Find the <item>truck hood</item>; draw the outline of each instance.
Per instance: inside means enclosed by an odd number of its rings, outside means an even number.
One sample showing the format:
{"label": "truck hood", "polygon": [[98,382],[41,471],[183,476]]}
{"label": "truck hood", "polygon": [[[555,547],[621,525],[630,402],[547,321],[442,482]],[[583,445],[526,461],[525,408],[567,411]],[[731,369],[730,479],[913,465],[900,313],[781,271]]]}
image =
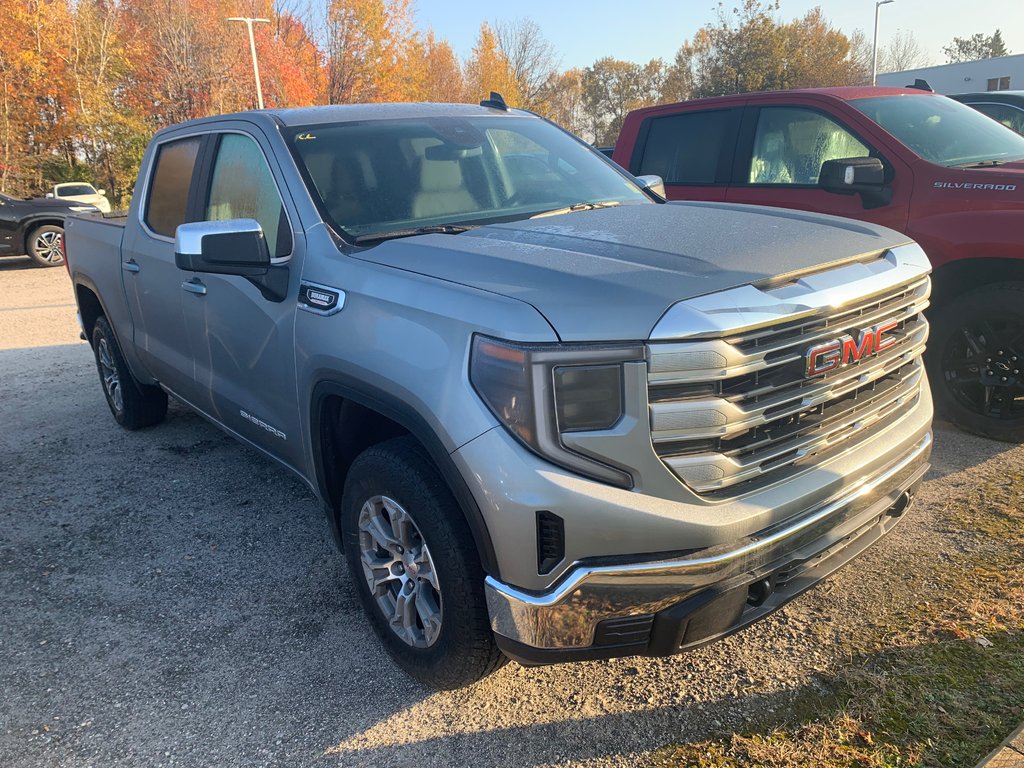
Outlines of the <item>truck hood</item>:
{"label": "truck hood", "polygon": [[479,227],[459,235],[434,234],[388,241],[358,254],[361,259],[477,288],[527,302],[541,312],[563,341],[646,340],[660,317],[677,301],[782,276],[814,271],[909,242],[907,237],[887,228],[830,216],[758,206],[685,202],[623,206]]}

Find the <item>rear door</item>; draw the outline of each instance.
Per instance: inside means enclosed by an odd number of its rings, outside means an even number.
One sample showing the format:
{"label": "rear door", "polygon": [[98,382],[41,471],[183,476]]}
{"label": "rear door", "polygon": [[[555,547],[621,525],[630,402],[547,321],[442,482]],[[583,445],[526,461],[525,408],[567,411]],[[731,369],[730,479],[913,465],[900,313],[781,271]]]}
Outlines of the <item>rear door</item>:
{"label": "rear door", "polygon": [[[756,103],[748,105],[740,132],[732,180],[726,198],[729,202],[765,205],[818,212],[869,221],[899,230],[905,230],[909,214],[909,204],[913,183],[911,170],[896,156],[879,148],[879,144],[851,122],[812,103],[774,103],[761,105]],[[828,160],[877,156],[886,168],[886,178],[892,193],[889,202],[874,206],[866,204],[859,194],[840,194],[826,191],[817,185],[822,164]]]}
{"label": "rear door", "polygon": [[152,376],[177,396],[191,403],[198,399],[194,374],[193,355],[184,326],[183,300],[189,298],[187,291],[194,278],[194,273],[182,271],[175,264],[174,239],[177,226],[190,219],[190,204],[198,178],[197,170],[205,144],[205,136],[201,134],[165,140],[156,147],[150,172],[138,211],[138,220],[127,224],[121,255],[122,278],[133,323],[134,344],[143,363]]}
{"label": "rear door", "polygon": [[668,200],[700,200],[725,201],[731,171],[742,108],[734,106],[730,108],[705,109],[658,115],[646,118],[640,126],[629,168],[634,175],[654,174],[660,176],[665,182]]}
{"label": "rear door", "polygon": [[201,290],[187,297],[185,304],[186,329],[196,361],[195,375],[203,392],[197,406],[241,436],[293,467],[302,463],[295,371],[294,320],[296,310],[303,240],[297,218],[267,138],[254,126],[236,122],[234,127],[211,133],[210,155],[205,163],[199,198],[199,219],[206,221],[251,218],[261,223],[276,271],[287,272],[288,289],[285,298],[264,295],[258,286],[243,276],[202,273],[194,277]]}

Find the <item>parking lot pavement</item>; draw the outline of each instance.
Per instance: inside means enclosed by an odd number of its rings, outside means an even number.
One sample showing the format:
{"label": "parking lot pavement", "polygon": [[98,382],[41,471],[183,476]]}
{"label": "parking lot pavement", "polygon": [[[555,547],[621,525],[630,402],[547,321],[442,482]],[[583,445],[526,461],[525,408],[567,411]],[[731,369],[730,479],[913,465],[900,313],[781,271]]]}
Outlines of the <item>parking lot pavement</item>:
{"label": "parking lot pavement", "polygon": [[173,404],[165,425],[135,433],[123,432],[112,420],[101,394],[90,349],[77,338],[65,271],[14,268],[0,261],[0,639],[0,766],[43,766],[466,765],[636,765],[661,744],[708,738],[771,711],[784,711],[793,694],[814,686],[847,656],[842,633],[898,594],[903,573],[958,547],[957,532],[932,525],[934,511],[950,496],[971,488],[975,472],[1022,473],[1024,450],[938,428],[934,468],[908,521],[863,558],[777,615],[726,641],[671,659],[632,659],[533,669],[510,664],[493,677],[467,690],[436,694],[413,683],[390,664],[366,624],[317,504],[301,482],[184,409]]}

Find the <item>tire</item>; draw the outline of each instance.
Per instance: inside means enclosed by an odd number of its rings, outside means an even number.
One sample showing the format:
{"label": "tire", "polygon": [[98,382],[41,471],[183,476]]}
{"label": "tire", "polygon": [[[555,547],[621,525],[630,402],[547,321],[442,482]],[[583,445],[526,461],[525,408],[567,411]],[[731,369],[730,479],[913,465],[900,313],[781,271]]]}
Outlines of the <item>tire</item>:
{"label": "tire", "polygon": [[134,430],[158,424],[165,419],[168,403],[167,394],[160,387],[141,385],[128,369],[118,343],[106,318],[101,315],[95,322],[92,334],[92,345],[105,398],[116,421],[125,429]]}
{"label": "tire", "polygon": [[974,290],[943,305],[931,316],[932,326],[926,361],[937,413],[965,431],[1000,441],[1018,443],[1024,441],[1024,283],[1003,283]]}
{"label": "tire", "polygon": [[[343,546],[352,582],[376,632],[391,657],[409,676],[436,689],[455,689],[474,683],[498,669],[507,661],[496,646],[490,627],[484,591],[484,576],[473,539],[457,502],[418,442],[407,435],[368,448],[355,459],[346,477],[341,512]],[[410,610],[401,611],[398,599],[408,593],[412,601],[401,600]],[[377,580],[378,588],[371,592],[370,578]]]}
{"label": "tire", "polygon": [[43,225],[31,231],[26,238],[26,246],[27,254],[39,266],[48,267],[61,266],[64,262],[64,257],[60,247],[64,232],[62,227],[55,225]]}

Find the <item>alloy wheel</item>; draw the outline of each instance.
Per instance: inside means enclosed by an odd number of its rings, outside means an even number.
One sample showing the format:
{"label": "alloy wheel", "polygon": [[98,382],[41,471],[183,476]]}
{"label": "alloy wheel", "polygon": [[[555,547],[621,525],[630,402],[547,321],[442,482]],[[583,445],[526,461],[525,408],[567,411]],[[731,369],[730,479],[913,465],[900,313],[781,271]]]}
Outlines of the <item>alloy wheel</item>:
{"label": "alloy wheel", "polygon": [[363,572],[371,594],[391,629],[404,643],[417,648],[428,648],[436,642],[442,626],[443,608],[436,571],[430,552],[418,528],[409,513],[395,500],[378,494],[365,501],[359,513],[359,548]]}
{"label": "alloy wheel", "polygon": [[121,413],[124,407],[120,379],[106,338],[100,338],[97,347],[97,353],[104,389],[116,412]]}
{"label": "alloy wheel", "polygon": [[63,261],[63,255],[61,249],[62,233],[50,230],[39,234],[33,239],[33,251],[38,258],[50,264],[57,264]]}
{"label": "alloy wheel", "polygon": [[942,365],[945,383],[957,402],[973,412],[988,418],[1010,421],[1024,419],[1024,317],[1008,315],[995,315],[981,321],[962,326],[949,340],[944,351]]}

